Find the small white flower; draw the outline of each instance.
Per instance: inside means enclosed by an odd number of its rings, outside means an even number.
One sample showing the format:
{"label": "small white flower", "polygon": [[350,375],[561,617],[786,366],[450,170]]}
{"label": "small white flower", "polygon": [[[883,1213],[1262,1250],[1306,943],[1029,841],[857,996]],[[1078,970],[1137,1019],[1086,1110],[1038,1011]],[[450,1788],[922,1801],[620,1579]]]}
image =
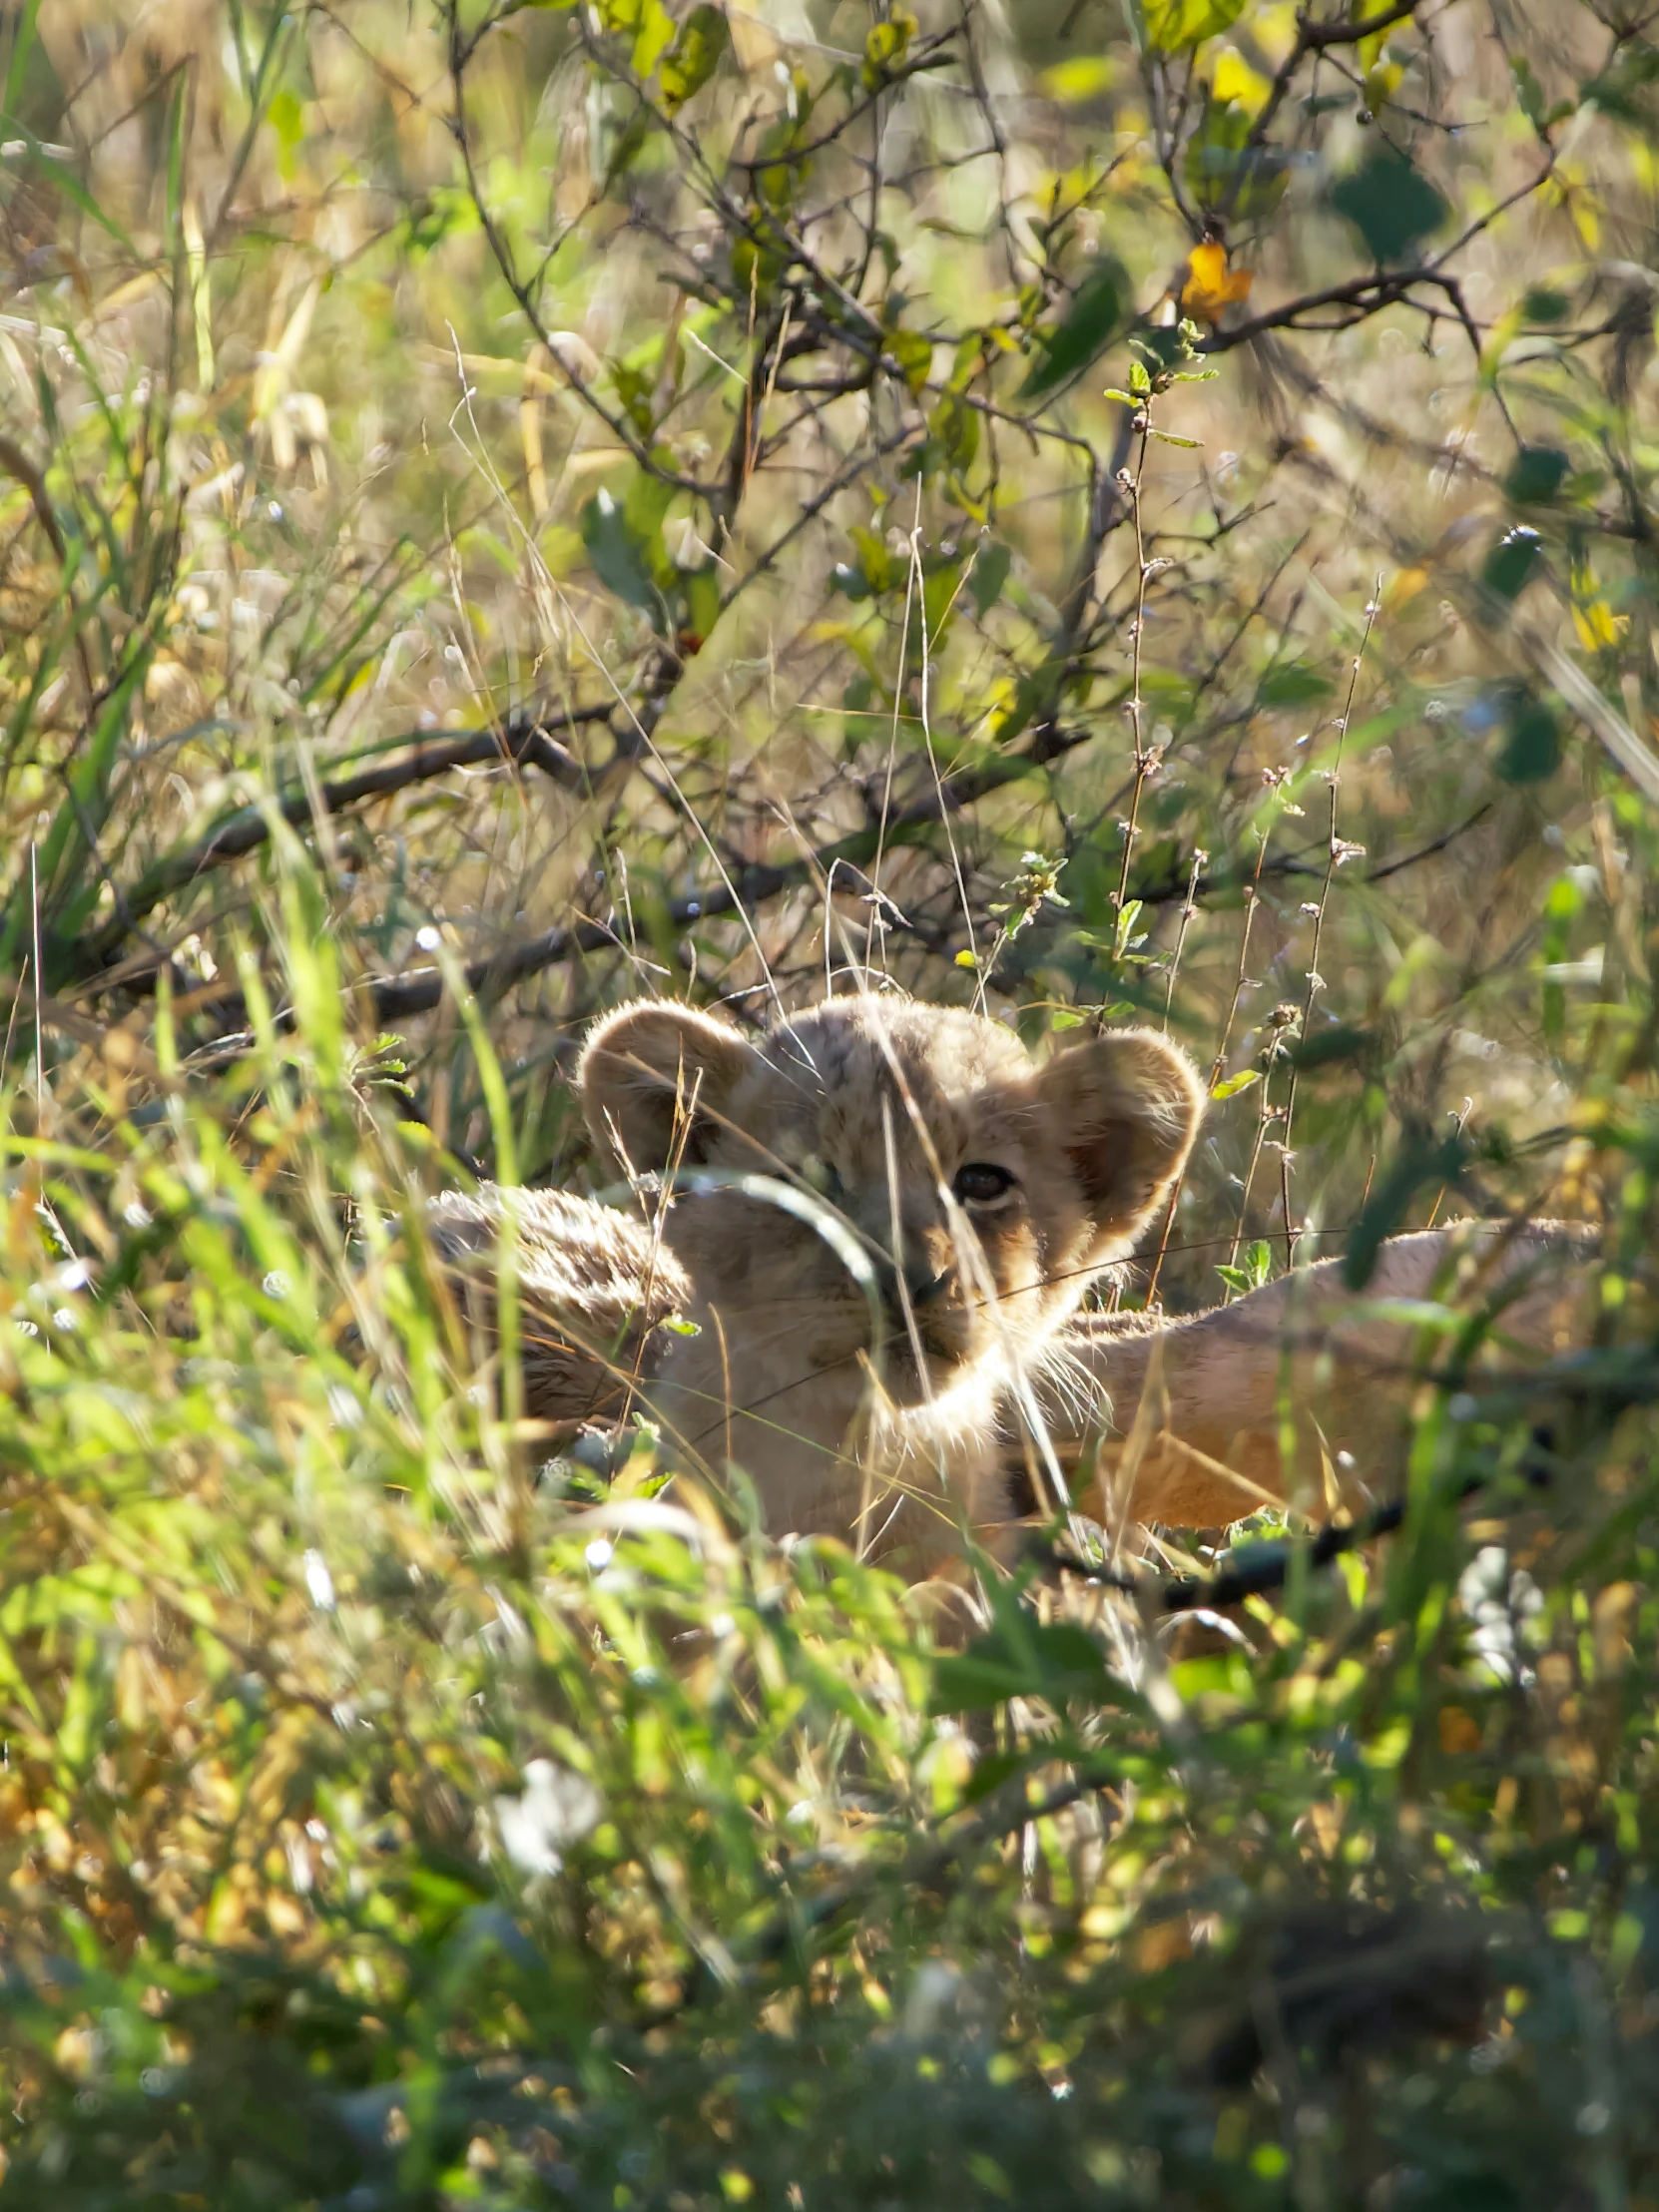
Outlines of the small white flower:
{"label": "small white flower", "polygon": [[429,924],[421,926],[416,932],[415,943],[419,949],[426,952],[433,952],[437,950],[441,941],[439,931],[435,926]]}
{"label": "small white flower", "polygon": [[302,1560],[302,1567],[307,1588],[312,1603],[319,1611],[332,1612],[336,1605],[335,1589],[329,1569],[321,1553],[314,1548],[305,1550]]}
{"label": "small white flower", "polygon": [[908,2036],[920,2040],[935,2032],[943,2017],[955,2011],[960,1995],[963,1979],[960,1968],[937,1958],[925,1961],[915,1976],[906,1997],[904,2027]]}
{"label": "small white flower", "polygon": [[493,1806],[503,1847],[512,1863],[527,1875],[556,1874],[563,1866],[562,1848],[579,1841],[595,1827],[603,1812],[603,1800],[594,1785],[585,1777],[545,1759],[535,1759],[523,1768],[525,1787],[522,1797],[497,1796]]}
{"label": "small white flower", "polygon": [[1461,1609],[1471,1625],[1470,1648],[1497,1682],[1528,1681],[1531,1670],[1520,1663],[1516,1633],[1517,1626],[1523,1631],[1544,1605],[1542,1594],[1524,1569],[1511,1572],[1507,1553],[1500,1546],[1486,1546],[1477,1551],[1459,1579],[1458,1596]]}
{"label": "small white flower", "polygon": [[593,1573],[602,1572],[609,1564],[614,1554],[614,1545],[608,1538],[598,1538],[586,1545],[584,1556],[587,1565]]}
{"label": "small white flower", "polygon": [[342,1428],[353,1429],[362,1423],[363,1411],[361,1404],[353,1391],[341,1382],[332,1382],[327,1387],[326,1395],[330,1411],[337,1424]]}
{"label": "small white flower", "polygon": [[309,1894],[314,1884],[309,1856],[297,1840],[289,1840],[284,1847],[287,1861],[290,1884],[296,1894],[302,1897]]}

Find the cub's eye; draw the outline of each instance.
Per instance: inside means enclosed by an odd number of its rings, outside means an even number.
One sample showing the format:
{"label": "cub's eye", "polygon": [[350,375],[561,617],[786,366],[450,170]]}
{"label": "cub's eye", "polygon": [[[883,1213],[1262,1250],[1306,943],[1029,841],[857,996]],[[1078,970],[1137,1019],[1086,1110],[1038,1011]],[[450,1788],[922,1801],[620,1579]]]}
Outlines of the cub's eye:
{"label": "cub's eye", "polygon": [[989,1163],[969,1162],[958,1170],[953,1183],[954,1196],[964,1205],[987,1206],[1000,1200],[1015,1187],[1015,1178],[1004,1168]]}

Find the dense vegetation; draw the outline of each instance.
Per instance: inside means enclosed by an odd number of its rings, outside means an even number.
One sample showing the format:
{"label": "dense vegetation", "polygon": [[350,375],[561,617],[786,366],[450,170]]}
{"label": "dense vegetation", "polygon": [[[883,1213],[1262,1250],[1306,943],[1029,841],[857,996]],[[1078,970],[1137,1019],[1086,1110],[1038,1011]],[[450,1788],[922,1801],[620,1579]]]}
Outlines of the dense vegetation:
{"label": "dense vegetation", "polygon": [[[0,369],[0,943],[5,1231],[0,1261],[0,2200],[44,2207],[1237,2205],[1588,2208],[1659,2205],[1659,1474],[1654,1452],[1659,871],[1659,46],[1634,3],[1313,0],[21,0],[4,14]],[[564,1076],[585,1018],[644,989],[765,1015],[860,976],[1009,1015],[1034,1042],[1103,1008],[1166,1022],[1213,1074],[1209,1131],[1136,1295],[1188,1307],[1454,1210],[1560,1213],[1604,1225],[1590,1349],[1560,1367],[1552,1424],[1422,1389],[1400,1532],[1317,1569],[1294,1540],[1284,1581],[1196,1637],[1129,1592],[990,1584],[996,1624],[968,1655],[938,1656],[898,1585],[832,1545],[773,1546],[720,1483],[662,1479],[649,1429],[605,1485],[516,1418],[422,1255],[421,1196],[470,1172],[592,1187]],[[1461,1323],[1422,1309],[1425,1363]]]}

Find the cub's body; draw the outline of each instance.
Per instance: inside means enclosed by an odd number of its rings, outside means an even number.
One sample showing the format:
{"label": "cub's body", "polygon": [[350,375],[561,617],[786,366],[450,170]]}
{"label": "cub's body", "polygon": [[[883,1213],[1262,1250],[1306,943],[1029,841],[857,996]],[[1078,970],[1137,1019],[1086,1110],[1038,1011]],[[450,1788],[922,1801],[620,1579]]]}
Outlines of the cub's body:
{"label": "cub's body", "polygon": [[[1399,1475],[1415,1379],[1424,1368],[1444,1373],[1458,1357],[1455,1334],[1435,1326],[1447,1311],[1491,1309],[1492,1320],[1462,1378],[1474,1395],[1577,1342],[1579,1291],[1593,1242],[1586,1232],[1555,1223],[1464,1223],[1386,1239],[1362,1295],[1347,1290],[1340,1259],[1305,1267],[1225,1307],[1187,1318],[1081,1315],[1064,1334],[1068,1388],[1044,1394],[1043,1409],[1062,1460],[1098,1443],[1103,1484],[1114,1508],[1129,1517],[1181,1526],[1221,1526],[1287,1494],[1321,1510],[1358,1485],[1385,1485]],[[1292,1412],[1290,1464],[1280,1414]]]}

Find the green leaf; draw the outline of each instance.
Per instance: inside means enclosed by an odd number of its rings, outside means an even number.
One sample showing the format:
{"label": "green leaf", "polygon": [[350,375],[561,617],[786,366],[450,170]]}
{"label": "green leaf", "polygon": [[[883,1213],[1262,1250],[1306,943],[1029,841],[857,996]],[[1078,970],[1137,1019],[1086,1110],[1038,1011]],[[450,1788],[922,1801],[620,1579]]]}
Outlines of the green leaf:
{"label": "green leaf", "polygon": [[284,87],[272,100],[267,110],[267,119],[278,142],[278,172],[285,181],[291,182],[295,172],[295,156],[304,136],[304,119],[302,105],[291,89]]}
{"label": "green leaf", "polygon": [[1506,533],[1488,553],[1482,569],[1482,583],[1501,600],[1513,602],[1532,578],[1542,559],[1542,541],[1537,531],[1523,524]]}
{"label": "green leaf", "polygon": [[878,90],[896,65],[901,62],[918,27],[916,17],[904,8],[895,8],[885,21],[874,24],[867,34],[859,75],[864,89],[871,92]]}
{"label": "green leaf", "polygon": [[[648,470],[640,469],[631,481],[623,503],[623,515],[629,531],[645,553],[650,567],[660,583],[670,567],[662,540],[662,526],[675,495],[674,486]],[[659,446],[651,456],[660,466],[673,467],[673,454]]]}
{"label": "green leaf", "polygon": [[1143,0],[1143,13],[1148,37],[1154,46],[1168,53],[1192,47],[1228,29],[1245,13],[1245,0]]}
{"label": "green leaf", "polygon": [[1542,87],[1529,58],[1520,55],[1511,57],[1510,66],[1519,106],[1536,131],[1544,128],[1547,105]]}
{"label": "green leaf", "polygon": [[1097,1703],[1111,1694],[1114,1687],[1101,1649],[1082,1627],[1072,1623],[1043,1624],[1027,1618],[1016,1620],[1005,1614],[990,1633],[974,1640],[962,1655],[943,1657],[935,1663],[932,1711],[946,1713],[988,1708],[1014,1697],[1040,1697],[1056,1707],[1078,1697]]}
{"label": "green leaf", "polygon": [[1338,1022],[1286,1046],[1284,1055],[1298,1071],[1307,1072],[1360,1057],[1371,1050],[1375,1042],[1374,1033],[1362,1026]]}
{"label": "green leaf", "polygon": [[912,392],[919,392],[931,373],[933,350],[932,341],[922,333],[899,326],[885,331],[882,338],[883,350],[892,357]]}
{"label": "green leaf", "polygon": [[1011,566],[1012,554],[1008,545],[995,541],[981,543],[968,579],[968,589],[978,616],[983,619],[1000,598]]}
{"label": "green leaf", "polygon": [[581,526],[583,542],[594,571],[609,590],[628,603],[657,617],[661,611],[661,598],[651,574],[647,554],[629,526],[623,509],[607,490],[601,489],[582,511]]}
{"label": "green leaf", "polygon": [[675,41],[675,23],[660,0],[642,0],[637,17],[638,23],[631,56],[631,66],[638,77],[645,78],[651,74],[659,60]]}
{"label": "green leaf", "polygon": [[966,472],[976,456],[980,437],[980,414],[955,393],[946,393],[928,417],[928,431],[957,470]]}
{"label": "green leaf", "polygon": [[1212,1102],[1222,1102],[1240,1093],[1262,1079],[1262,1070],[1250,1067],[1220,1081],[1211,1089],[1210,1096]]}
{"label": "green leaf", "polygon": [[604,185],[607,191],[624,176],[645,146],[654,118],[650,107],[643,104],[637,107],[619,136],[606,167]]}
{"label": "green leaf", "polygon": [[29,65],[37,50],[39,17],[41,0],[27,0],[14,21],[12,47],[0,100],[7,116],[17,113],[22,94],[31,74]]}
{"label": "green leaf", "polygon": [[866,526],[853,524],[847,532],[860,553],[858,566],[870,593],[878,593],[892,587],[900,572],[895,568],[894,559],[882,539]]}
{"label": "green leaf", "polygon": [[1568,454],[1559,448],[1543,446],[1526,446],[1517,454],[1504,479],[1504,494],[1515,504],[1546,504],[1554,498],[1568,472],[1570,464]]}
{"label": "green leaf", "polygon": [[721,584],[719,570],[715,563],[709,561],[700,568],[686,572],[681,579],[686,603],[687,626],[701,644],[714,632],[720,614]]}
{"label": "green leaf", "polygon": [[1400,260],[1442,225],[1450,210],[1439,191],[1402,155],[1390,148],[1378,152],[1331,190],[1331,205],[1357,228],[1377,263]]}
{"label": "green leaf", "polygon": [[1518,684],[1509,688],[1507,707],[1507,737],[1496,764],[1499,775],[1512,785],[1543,781],[1559,768],[1562,756],[1561,730],[1555,713],[1545,701]]}
{"label": "green leaf", "polygon": [[1076,290],[1060,323],[1048,335],[1037,335],[1042,350],[1033,363],[1019,396],[1027,400],[1043,397],[1085,370],[1126,326],[1132,310],[1133,293],[1129,276],[1114,256],[1102,255]]}
{"label": "green leaf", "polygon": [[1200,128],[1190,136],[1182,162],[1188,187],[1201,207],[1224,206],[1232,220],[1254,222],[1271,213],[1285,194],[1292,170],[1284,152],[1272,146],[1251,143],[1255,117],[1240,101],[1228,100],[1208,104]]}
{"label": "green leaf", "polygon": [[1057,63],[1043,71],[1040,81],[1041,89],[1047,97],[1064,105],[1080,105],[1096,99],[1112,89],[1122,74],[1121,64],[1113,58],[1101,55],[1080,55]]}
{"label": "green leaf", "polygon": [[729,33],[724,11],[716,5],[699,5],[690,13],[661,68],[660,79],[664,109],[671,117],[711,79],[728,45]]}
{"label": "green leaf", "polygon": [[1602,115],[1641,127],[1651,122],[1651,102],[1644,97],[1659,79],[1659,51],[1642,41],[1623,47],[1607,68],[1587,81],[1582,88],[1583,101],[1594,106]]}
{"label": "green leaf", "polygon": [[1302,661],[1292,661],[1273,668],[1264,675],[1258,689],[1258,702],[1265,707],[1297,707],[1310,704],[1328,696],[1333,688],[1328,678]]}

